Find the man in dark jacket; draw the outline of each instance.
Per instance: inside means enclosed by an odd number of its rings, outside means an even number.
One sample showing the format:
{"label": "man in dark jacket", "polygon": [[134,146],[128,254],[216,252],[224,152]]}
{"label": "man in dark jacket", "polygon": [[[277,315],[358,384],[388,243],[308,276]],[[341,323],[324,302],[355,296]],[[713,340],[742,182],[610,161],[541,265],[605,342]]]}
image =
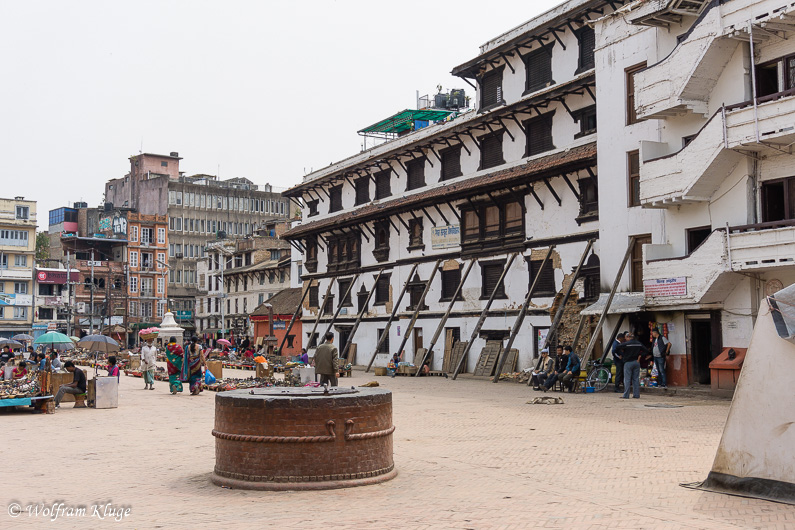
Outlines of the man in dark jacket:
{"label": "man in dark jacket", "polygon": [[330,332],[325,335],[325,342],[317,348],[314,358],[314,362],[316,374],[320,375],[320,385],[328,384],[333,387],[338,386],[338,369],[339,357],[337,348],[333,344],[334,334]]}
{"label": "man in dark jacket", "polygon": [[640,371],[640,366],[639,359],[643,356],[649,355],[649,350],[635,338],[633,334],[627,333],[625,336],[626,342],[617,347],[618,352],[622,356],[624,363],[624,381],[625,389],[622,398],[629,399],[630,386],[633,386],[633,398],[640,398],[640,383],[639,379]]}
{"label": "man in dark jacket", "polygon": [[580,375],[581,365],[579,356],[573,353],[571,346],[564,346],[564,353],[568,358],[567,363],[563,371],[558,375],[558,379],[562,384],[564,388],[567,388],[571,393],[573,389],[574,380]]}
{"label": "man in dark jacket", "polygon": [[625,338],[626,332],[620,332],[617,336],[612,346],[612,352],[613,362],[615,366],[615,371],[614,390],[616,393],[621,392],[620,387],[623,383],[626,388],[626,383],[624,383],[624,360],[618,351],[618,347],[625,342]]}

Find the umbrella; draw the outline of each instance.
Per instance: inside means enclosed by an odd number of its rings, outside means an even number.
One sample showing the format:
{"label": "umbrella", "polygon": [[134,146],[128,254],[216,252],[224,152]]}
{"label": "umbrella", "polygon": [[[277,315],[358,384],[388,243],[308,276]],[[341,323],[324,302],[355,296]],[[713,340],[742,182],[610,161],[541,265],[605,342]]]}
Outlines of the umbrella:
{"label": "umbrella", "polygon": [[50,345],[61,344],[67,344],[71,345],[72,341],[69,337],[61,333],[55,332],[47,332],[40,336],[34,340],[34,344]]}
{"label": "umbrella", "polygon": [[216,342],[216,343],[228,346],[231,346],[231,342],[225,339],[218,339]]}
{"label": "umbrella", "polygon": [[26,334],[22,333],[20,334],[15,335],[11,338],[14,340],[21,341],[26,341],[33,340],[33,336]]}
{"label": "umbrella", "polygon": [[101,352],[106,353],[119,351],[119,346],[118,342],[111,338],[104,335],[89,335],[77,342],[77,346],[85,348],[91,351]]}
{"label": "umbrella", "polygon": [[80,337],[74,336],[70,336],[69,338],[74,342],[76,343],[80,341],[81,340]]}
{"label": "umbrella", "polygon": [[15,347],[23,347],[22,343],[12,339],[2,338],[0,338],[0,347],[7,346],[14,348]]}
{"label": "umbrella", "polygon": [[54,351],[62,352],[63,351],[70,350],[74,349],[74,344],[72,343],[54,343],[49,345],[50,348]]}

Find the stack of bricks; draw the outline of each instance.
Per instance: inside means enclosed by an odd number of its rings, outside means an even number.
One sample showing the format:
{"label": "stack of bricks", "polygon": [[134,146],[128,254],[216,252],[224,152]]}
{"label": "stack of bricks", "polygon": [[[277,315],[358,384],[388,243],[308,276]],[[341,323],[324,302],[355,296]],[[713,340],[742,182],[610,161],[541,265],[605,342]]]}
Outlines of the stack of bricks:
{"label": "stack of bricks", "polygon": [[382,389],[363,388],[354,393],[340,394],[310,393],[309,389],[258,389],[255,394],[245,390],[221,393],[216,396],[215,428],[212,433],[216,438],[216,463],[213,480],[216,484],[236,488],[271,490],[325,489],[363,485],[388,480],[394,476],[392,433],[392,393]]}

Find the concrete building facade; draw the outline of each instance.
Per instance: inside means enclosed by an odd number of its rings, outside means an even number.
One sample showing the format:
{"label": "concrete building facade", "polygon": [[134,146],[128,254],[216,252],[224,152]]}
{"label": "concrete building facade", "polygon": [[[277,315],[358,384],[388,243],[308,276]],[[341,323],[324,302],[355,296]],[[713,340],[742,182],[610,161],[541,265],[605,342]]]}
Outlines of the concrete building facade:
{"label": "concrete building facade", "polygon": [[[456,342],[474,342],[462,369],[488,374],[497,368],[482,356],[488,343],[505,347],[536,275],[540,279],[526,307],[526,317],[514,336],[519,360],[503,369],[522,369],[533,365],[569,285],[573,285],[557,340],[571,343],[578,327],[579,311],[599,296],[599,185],[596,167],[596,139],[594,35],[586,20],[611,11],[616,2],[570,1],[484,44],[477,57],[453,69],[453,73],[477,87],[476,110],[445,118],[305,176],[304,181],[284,194],[303,200],[302,222],[284,235],[298,246],[294,259],[300,262],[304,289],[309,289],[302,317],[305,342],[316,321],[319,335],[331,327],[343,349],[361,312],[363,318],[352,340],[357,346],[356,363],[367,363],[375,353],[375,364],[386,365],[389,355],[404,346],[406,360],[418,361],[419,352],[438,334],[430,367],[452,371],[447,354]],[[579,342],[590,337],[591,320],[586,318]],[[572,273],[582,258],[586,265],[575,282]],[[416,324],[407,337],[406,331],[416,313]],[[551,259],[538,275],[547,253]],[[463,277],[460,295],[452,299]],[[385,331],[393,311],[396,319]],[[452,307],[448,320],[442,315]]]}
{"label": "concrete building facade", "polygon": [[34,267],[37,221],[36,202],[19,197],[13,198],[0,198],[0,337],[8,338],[19,333],[31,334],[34,315]]}
{"label": "concrete building facade", "polygon": [[244,178],[223,179],[210,175],[186,176],[179,171],[180,156],[175,151],[167,155],[159,155],[146,153],[130,157],[131,170],[125,177],[108,181],[105,186],[105,200],[117,207],[136,208],[141,214],[168,216],[168,289],[171,306],[181,325],[191,330],[195,329],[194,316],[196,298],[199,294],[197,263],[205,254],[207,241],[228,237],[242,237],[252,234],[267,221],[288,217],[289,211],[288,202],[266,185],[261,187]]}

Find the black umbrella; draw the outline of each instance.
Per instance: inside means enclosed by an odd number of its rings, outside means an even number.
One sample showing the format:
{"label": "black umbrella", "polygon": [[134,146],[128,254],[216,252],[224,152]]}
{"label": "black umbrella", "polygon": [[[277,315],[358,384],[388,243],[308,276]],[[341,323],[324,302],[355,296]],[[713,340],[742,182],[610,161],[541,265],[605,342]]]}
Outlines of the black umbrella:
{"label": "black umbrella", "polygon": [[35,339],[31,335],[22,333],[15,335],[11,338],[14,340],[21,341],[29,341]]}
{"label": "black umbrella", "polygon": [[107,336],[96,334],[98,335],[88,335],[77,342],[77,346],[82,347],[91,351],[106,353],[119,351],[119,345],[117,341]]}
{"label": "black umbrella", "polygon": [[19,347],[23,347],[22,343],[21,343],[16,340],[4,338],[0,338],[0,347],[7,346],[12,347],[10,348]]}

